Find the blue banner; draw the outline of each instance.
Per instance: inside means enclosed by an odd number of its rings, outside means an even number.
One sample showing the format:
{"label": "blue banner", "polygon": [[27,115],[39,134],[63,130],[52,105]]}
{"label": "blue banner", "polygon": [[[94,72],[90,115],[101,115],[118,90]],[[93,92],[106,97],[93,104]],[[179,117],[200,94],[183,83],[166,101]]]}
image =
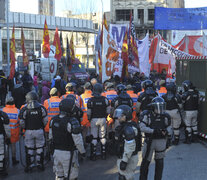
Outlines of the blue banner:
{"label": "blue banner", "polygon": [[154,29],[165,30],[196,30],[207,29],[207,7],[195,8],[171,8],[155,7],[155,14]]}

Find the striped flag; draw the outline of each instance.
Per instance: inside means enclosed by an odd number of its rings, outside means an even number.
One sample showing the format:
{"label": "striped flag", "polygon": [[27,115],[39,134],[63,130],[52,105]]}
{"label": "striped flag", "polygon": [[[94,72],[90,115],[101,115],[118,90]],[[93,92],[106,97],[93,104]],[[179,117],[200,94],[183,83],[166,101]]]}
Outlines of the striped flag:
{"label": "striped flag", "polygon": [[23,64],[25,67],[28,66],[29,62],[28,58],[24,44],[25,39],[24,35],[23,28],[21,28],[21,45],[23,57]]}
{"label": "striped flag", "polygon": [[42,48],[42,52],[44,57],[47,58],[49,57],[50,48],[49,39],[49,33],[47,23],[45,18],[44,31],[43,36],[43,40],[42,44],[43,44]]}
{"label": "striped flag", "polygon": [[15,72],[15,64],[16,60],[15,55],[16,51],[15,46],[15,38],[14,27],[13,25],[12,37],[10,45],[10,64],[11,62],[10,68],[10,72],[9,79],[13,79]]}

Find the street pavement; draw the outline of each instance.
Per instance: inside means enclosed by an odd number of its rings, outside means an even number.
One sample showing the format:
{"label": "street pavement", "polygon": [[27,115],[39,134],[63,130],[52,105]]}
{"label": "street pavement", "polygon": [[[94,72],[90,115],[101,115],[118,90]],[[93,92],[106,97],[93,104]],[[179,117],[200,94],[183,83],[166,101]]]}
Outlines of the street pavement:
{"label": "street pavement", "polygon": [[[166,155],[164,162],[163,180],[207,180],[207,142],[201,141],[203,143],[195,143],[189,145],[180,143],[178,146],[172,146],[167,150]],[[99,159],[97,161],[93,162],[87,159],[80,163],[80,169],[79,180],[117,180],[116,157],[114,156],[108,156],[106,161]],[[45,172],[40,172],[35,169],[32,173],[27,173],[29,174],[24,173],[23,167],[20,165],[14,167],[10,166],[8,170],[9,175],[2,179],[11,180],[49,180],[56,179],[52,171],[52,162],[49,162],[46,166]],[[152,160],[149,171],[148,180],[154,180],[154,174],[155,164],[154,160]],[[139,179],[139,170],[141,162],[141,153],[139,153],[139,162],[136,171],[135,179]]]}

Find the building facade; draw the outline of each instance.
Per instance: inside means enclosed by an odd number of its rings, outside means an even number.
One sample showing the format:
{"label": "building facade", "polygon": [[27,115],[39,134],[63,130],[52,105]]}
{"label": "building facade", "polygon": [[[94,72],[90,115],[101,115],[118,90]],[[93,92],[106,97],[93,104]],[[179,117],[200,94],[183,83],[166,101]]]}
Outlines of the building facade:
{"label": "building facade", "polygon": [[[137,35],[140,39],[141,38],[148,32],[149,34],[153,34],[155,32],[154,29],[154,8],[157,7],[178,8],[184,8],[184,0],[132,0],[111,0],[111,23],[118,24],[128,24],[130,19],[130,12],[132,12],[134,18],[134,22],[136,30]],[[163,37],[167,38],[169,36],[170,38],[170,32],[163,31],[162,33]]]}

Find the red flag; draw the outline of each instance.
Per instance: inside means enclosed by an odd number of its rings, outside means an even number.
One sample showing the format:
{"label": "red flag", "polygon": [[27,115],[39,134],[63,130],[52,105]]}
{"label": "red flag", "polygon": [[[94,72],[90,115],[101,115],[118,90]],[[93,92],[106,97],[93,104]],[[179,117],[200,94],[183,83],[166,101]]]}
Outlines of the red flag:
{"label": "red flag", "polygon": [[61,60],[62,52],[61,47],[60,40],[58,32],[58,28],[56,28],[56,30],[54,38],[53,44],[56,48],[55,58],[59,61]]}
{"label": "red flag", "polygon": [[128,68],[129,60],[128,55],[129,57],[128,50],[128,37],[127,33],[128,35],[127,28],[126,30],[123,41],[122,50],[121,57],[123,60],[122,74],[121,78],[123,81],[124,77],[128,77]]}
{"label": "red flag", "polygon": [[105,14],[104,12],[103,24],[105,27],[108,32],[109,30],[106,18]]}
{"label": "red flag", "polygon": [[13,25],[12,37],[10,45],[10,61],[11,63],[10,68],[10,72],[9,79],[13,79],[15,72],[15,60],[16,62],[15,53],[16,53],[15,46],[15,36],[14,31],[14,27]]}
{"label": "red flag", "polygon": [[50,48],[49,39],[49,34],[48,27],[46,22],[46,18],[45,20],[44,29],[43,40],[42,45],[43,43],[42,50],[43,55],[45,58],[49,57]]}
{"label": "red flag", "polygon": [[23,65],[26,66],[30,63],[29,62],[28,58],[24,44],[25,39],[24,35],[23,28],[21,28],[21,45],[23,56]]}
{"label": "red flag", "polygon": [[72,64],[74,63],[75,59],[75,55],[74,46],[73,39],[73,35],[72,33],[72,38],[71,36],[69,47],[70,51],[70,55]]}

